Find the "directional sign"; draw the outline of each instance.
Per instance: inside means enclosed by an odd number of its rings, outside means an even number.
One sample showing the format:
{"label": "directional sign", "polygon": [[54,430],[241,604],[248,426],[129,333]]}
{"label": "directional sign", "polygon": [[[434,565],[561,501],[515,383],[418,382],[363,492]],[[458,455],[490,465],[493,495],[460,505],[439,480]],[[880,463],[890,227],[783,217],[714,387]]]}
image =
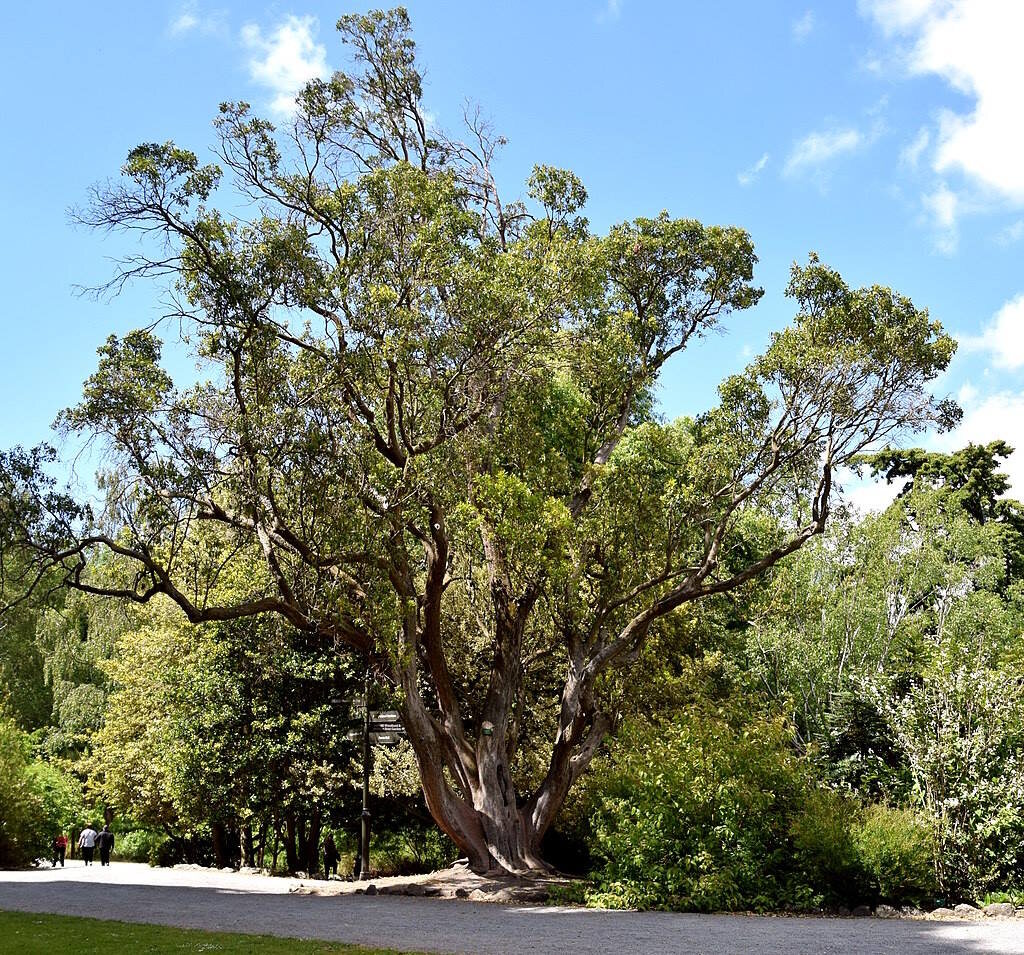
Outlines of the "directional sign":
{"label": "directional sign", "polygon": [[371,741],[378,744],[389,745],[393,745],[397,744],[406,737],[404,733],[382,732],[371,732]]}
{"label": "directional sign", "polygon": [[[404,732],[371,731],[369,735],[372,743],[384,745],[390,745],[397,744],[407,736]],[[358,741],[362,739],[363,734],[363,730],[351,730],[346,734],[347,738],[353,741]]]}
{"label": "directional sign", "polygon": [[406,733],[397,710],[370,711],[370,732],[396,734],[405,737]]}

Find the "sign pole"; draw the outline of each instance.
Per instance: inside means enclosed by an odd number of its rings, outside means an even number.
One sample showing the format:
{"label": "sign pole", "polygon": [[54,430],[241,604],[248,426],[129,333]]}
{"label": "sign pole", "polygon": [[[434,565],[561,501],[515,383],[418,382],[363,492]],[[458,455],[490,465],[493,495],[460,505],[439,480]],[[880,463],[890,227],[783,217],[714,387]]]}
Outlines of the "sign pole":
{"label": "sign pole", "polygon": [[364,689],[363,755],[362,804],[360,836],[360,879],[364,880],[369,879],[369,872],[371,821],[369,806],[371,760],[370,735],[370,664],[367,656]]}

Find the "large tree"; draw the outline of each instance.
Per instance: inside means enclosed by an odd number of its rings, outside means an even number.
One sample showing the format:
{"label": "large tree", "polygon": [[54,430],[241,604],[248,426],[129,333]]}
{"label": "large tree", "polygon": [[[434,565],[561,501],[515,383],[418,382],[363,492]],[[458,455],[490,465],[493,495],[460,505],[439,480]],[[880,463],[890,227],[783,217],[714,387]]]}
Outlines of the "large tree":
{"label": "large tree", "polygon": [[[751,283],[756,256],[745,231],[659,215],[593,233],[581,213],[586,190],[572,173],[537,166],[524,201],[504,199],[491,167],[500,139],[471,111],[464,141],[437,131],[421,105],[421,78],[406,13],[399,9],[341,18],[337,28],[355,56],[352,70],[305,87],[293,118],[277,128],[237,102],[220,108],[218,166],[170,143],[133,149],[119,182],[98,188],[81,221],[154,239],[156,250],[126,261],[110,287],[134,277],[165,279],[186,339],[210,379],[178,389],[160,363],[160,343],[149,330],[109,339],[79,404],[60,419],[64,430],[102,437],[112,461],[106,510],[96,516],[44,478],[46,452],[10,452],[0,461],[5,539],[31,562],[14,588],[50,582],[140,603],[165,594],[195,623],[273,613],[322,640],[325,652],[357,651],[394,687],[430,811],[478,870],[544,869],[539,847],[567,794],[615,723],[617,694],[652,630],[696,600],[738,588],[823,531],[837,467],[898,434],[947,419],[952,409],[929,396],[926,384],[947,366],[955,344],[924,311],[885,287],[853,289],[816,258],[793,270],[789,290],[799,314],[762,355],[720,386],[717,405],[695,419],[663,424],[654,412],[654,389],[666,362],[761,296]],[[240,554],[257,557],[265,570],[237,601],[216,602],[218,575]],[[131,569],[119,583],[93,581],[88,562],[103,549],[117,553]],[[541,760],[536,734],[550,734]]]}

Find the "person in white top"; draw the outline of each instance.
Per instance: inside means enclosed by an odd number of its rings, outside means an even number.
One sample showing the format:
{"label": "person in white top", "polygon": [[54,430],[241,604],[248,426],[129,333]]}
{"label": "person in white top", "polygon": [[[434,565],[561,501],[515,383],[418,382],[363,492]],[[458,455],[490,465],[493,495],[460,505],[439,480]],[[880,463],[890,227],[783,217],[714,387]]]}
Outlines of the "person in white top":
{"label": "person in white top", "polygon": [[97,834],[96,830],[89,824],[81,833],[77,844],[82,851],[82,857],[85,865],[88,866],[92,864]]}

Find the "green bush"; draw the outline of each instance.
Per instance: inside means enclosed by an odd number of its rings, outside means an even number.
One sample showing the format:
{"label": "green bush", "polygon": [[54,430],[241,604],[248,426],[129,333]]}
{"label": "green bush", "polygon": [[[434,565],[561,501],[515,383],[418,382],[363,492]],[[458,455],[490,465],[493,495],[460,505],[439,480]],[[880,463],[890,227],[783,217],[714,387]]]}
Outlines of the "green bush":
{"label": "green bush", "polygon": [[918,814],[908,809],[893,808],[876,803],[864,810],[854,827],[853,837],[860,865],[877,897],[891,902],[920,901],[936,892],[936,880],[934,859],[935,845],[932,826]]}
{"label": "green bush", "polygon": [[51,765],[31,758],[30,739],[9,719],[0,717],[0,867],[21,867],[51,857],[53,837],[59,832],[68,830],[81,814],[81,791],[77,784]]}
{"label": "green bush", "polygon": [[[410,824],[399,829],[374,832],[371,837],[371,870],[379,876],[397,876],[429,872],[448,867],[457,856],[457,850],[448,837],[431,824],[421,826]],[[341,871],[351,871],[355,854],[354,847],[352,853],[342,852],[344,867]]]}
{"label": "green bush", "polygon": [[[840,803],[819,794],[808,763],[793,752],[788,731],[782,721],[737,722],[720,713],[710,716],[694,712],[686,721],[666,726],[632,726],[617,738],[607,765],[593,774],[589,793],[595,805],[592,821],[595,855],[601,860],[589,904],[613,907],[686,909],[699,911],[815,907],[829,900],[829,886],[836,884],[855,858],[840,824]],[[815,820],[814,809],[828,809],[828,818]]]}
{"label": "green bush", "polygon": [[168,840],[167,834],[151,830],[140,829],[117,833],[114,856],[123,861],[143,862],[157,865],[161,856],[161,849]]}
{"label": "green bush", "polygon": [[852,799],[828,789],[812,789],[806,795],[804,804],[793,820],[790,829],[796,867],[830,905],[860,901],[867,887],[856,845],[853,838],[852,825],[857,818],[858,806]]}

